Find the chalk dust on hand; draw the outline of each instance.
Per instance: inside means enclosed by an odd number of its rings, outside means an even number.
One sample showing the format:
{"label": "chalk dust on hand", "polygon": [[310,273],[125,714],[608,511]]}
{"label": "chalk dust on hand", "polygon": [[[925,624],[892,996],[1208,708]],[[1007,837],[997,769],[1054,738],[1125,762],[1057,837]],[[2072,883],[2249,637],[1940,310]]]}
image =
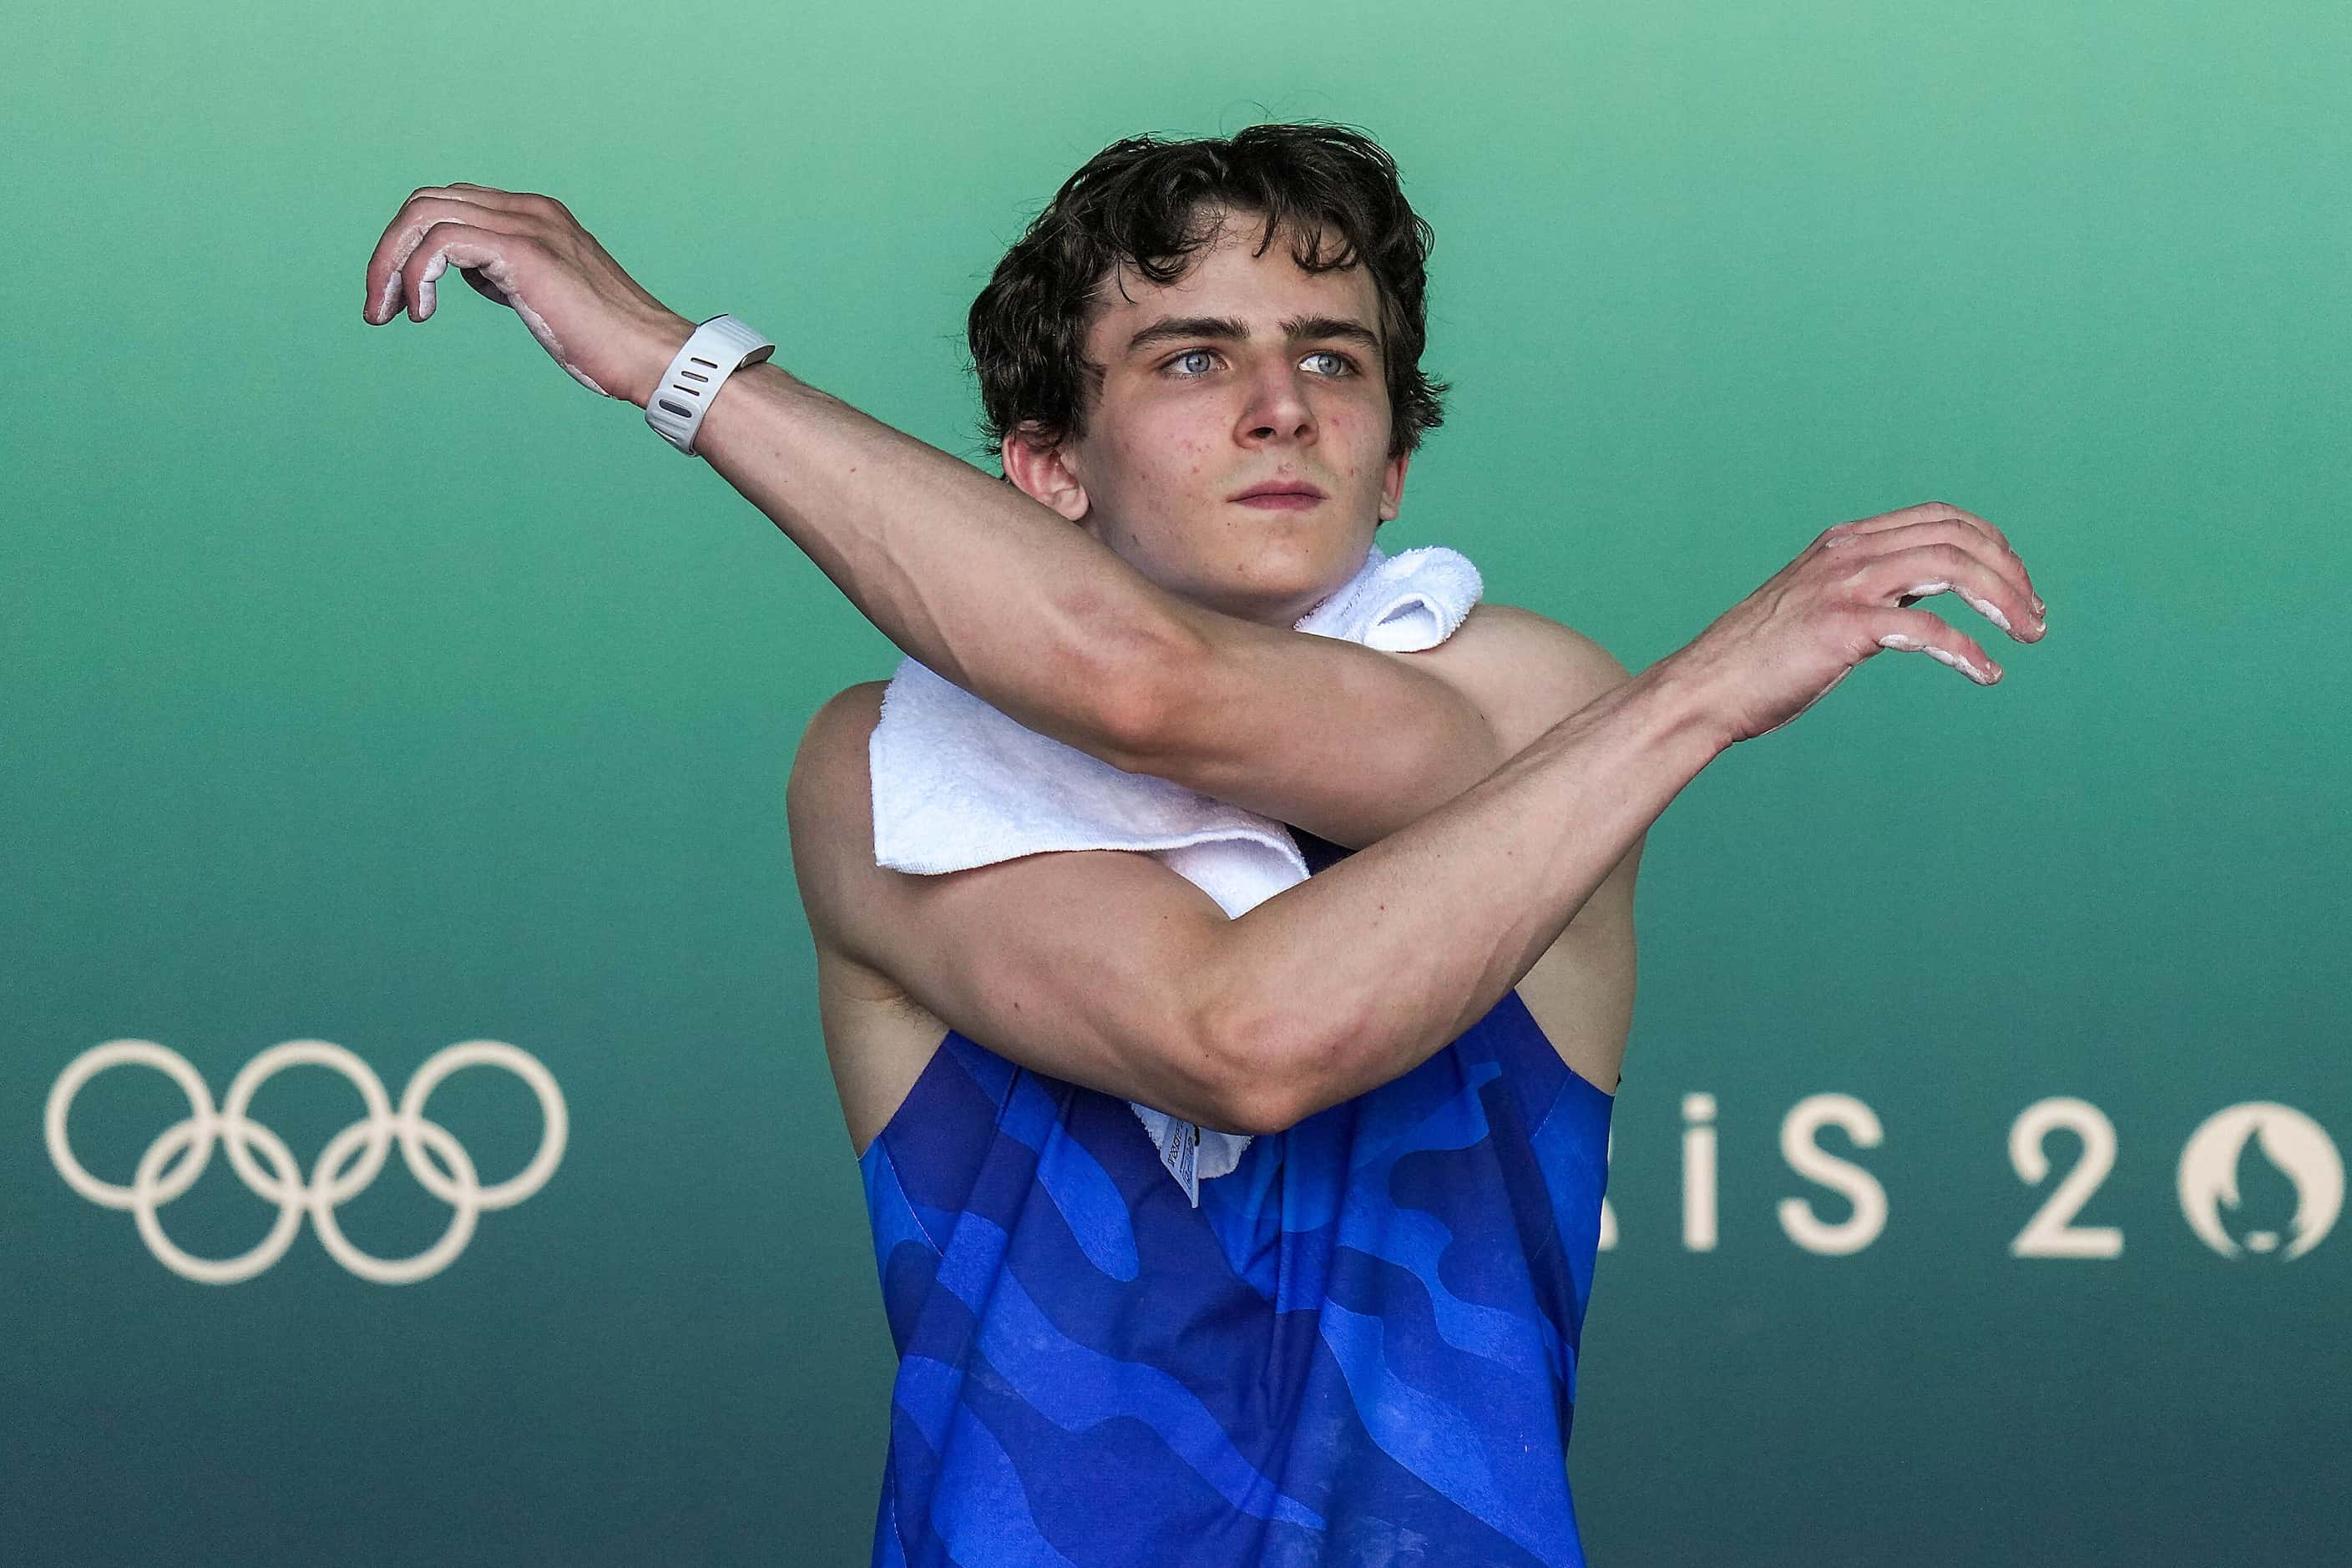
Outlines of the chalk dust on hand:
{"label": "chalk dust on hand", "polygon": [[2005,633],[2010,632],[2011,628],[2010,621],[1998,606],[1990,601],[1962,590],[1961,596],[1975,609]]}
{"label": "chalk dust on hand", "polygon": [[543,318],[517,291],[511,269],[497,253],[485,247],[459,242],[446,246],[435,253],[419,280],[417,307],[415,319],[421,321],[430,316],[435,306],[435,281],[445,274],[453,258],[462,268],[475,266],[523,321],[528,330],[568,375],[600,396],[615,396],[568,359],[563,346]]}
{"label": "chalk dust on hand", "polygon": [[1876,639],[1881,647],[1904,651],[1923,651],[1945,665],[1958,668],[1982,684],[1993,684],[1992,680],[1968,659],[1934,646],[1922,643],[1901,633],[1888,633]]}

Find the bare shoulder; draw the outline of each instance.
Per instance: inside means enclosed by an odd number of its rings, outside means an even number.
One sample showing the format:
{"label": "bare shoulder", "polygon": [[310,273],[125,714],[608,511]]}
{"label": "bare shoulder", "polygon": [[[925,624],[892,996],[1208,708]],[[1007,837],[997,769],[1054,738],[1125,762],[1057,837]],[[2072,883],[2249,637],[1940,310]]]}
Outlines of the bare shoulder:
{"label": "bare shoulder", "polygon": [[1621,679],[1629,672],[1603,646],[1591,637],[1555,619],[1528,608],[1483,600],[1472,607],[1452,638],[1430,652],[1435,653],[1461,645],[1490,655],[1529,654],[1549,661],[1562,660],[1597,671],[1613,671]]}
{"label": "bare shoulder", "polygon": [[879,717],[886,681],[873,680],[845,688],[819,705],[805,726],[793,761],[787,792],[793,810],[829,811],[846,804],[838,797],[845,791],[871,792],[866,752]]}
{"label": "bare shoulder", "polygon": [[812,931],[820,945],[837,944],[845,934],[844,919],[864,867],[871,864],[873,852],[869,742],[879,719],[886,681],[873,680],[845,688],[818,707],[806,724],[793,760],[787,788],[788,828],[794,868]]}
{"label": "bare shoulder", "polygon": [[815,954],[816,1003],[824,1044],[854,1152],[861,1156],[905,1100],[930,1060],[948,1026],[891,975],[887,943],[876,935],[889,923],[885,905],[892,875],[874,866],[868,742],[878,721],[885,681],[870,681],[848,688],[821,704],[807,722],[793,762],[786,799],[793,866]]}
{"label": "bare shoulder", "polygon": [[848,732],[861,727],[869,734],[879,716],[884,694],[889,682],[877,679],[857,683],[835,694],[814,710],[805,733],[821,741],[836,742],[847,737]]}
{"label": "bare shoulder", "polygon": [[1434,647],[1411,656],[1478,705],[1513,752],[1570,714],[1633,677],[1626,666],[1593,637],[1537,612],[1518,606],[1483,601],[1473,607],[1452,637]]}

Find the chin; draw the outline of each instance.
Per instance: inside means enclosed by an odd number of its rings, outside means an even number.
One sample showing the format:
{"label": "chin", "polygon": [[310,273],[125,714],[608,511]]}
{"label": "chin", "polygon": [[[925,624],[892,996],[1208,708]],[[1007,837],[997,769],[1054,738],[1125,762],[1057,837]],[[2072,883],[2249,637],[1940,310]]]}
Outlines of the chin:
{"label": "chin", "polygon": [[1245,580],[1228,579],[1214,584],[1213,597],[1227,607],[1227,613],[1244,615],[1248,618],[1287,626],[1346,584],[1361,564],[1361,556],[1351,553],[1345,562],[1299,562],[1297,571],[1264,571]]}

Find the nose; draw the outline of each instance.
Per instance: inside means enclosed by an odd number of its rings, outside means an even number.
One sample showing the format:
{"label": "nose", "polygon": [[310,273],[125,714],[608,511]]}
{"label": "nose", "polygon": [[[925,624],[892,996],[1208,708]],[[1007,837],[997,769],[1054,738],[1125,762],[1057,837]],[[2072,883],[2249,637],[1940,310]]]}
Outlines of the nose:
{"label": "nose", "polygon": [[1314,414],[1298,378],[1300,374],[1293,364],[1276,363],[1261,371],[1250,384],[1249,395],[1239,422],[1243,439],[1251,444],[1312,440],[1315,431]]}

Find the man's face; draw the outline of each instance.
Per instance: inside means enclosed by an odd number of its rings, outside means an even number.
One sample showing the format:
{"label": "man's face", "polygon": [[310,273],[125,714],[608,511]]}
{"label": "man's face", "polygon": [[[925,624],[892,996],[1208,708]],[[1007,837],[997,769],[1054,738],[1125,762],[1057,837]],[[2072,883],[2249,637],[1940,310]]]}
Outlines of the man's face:
{"label": "man's face", "polygon": [[[1388,457],[1391,424],[1376,290],[1363,266],[1310,275],[1294,262],[1286,233],[1254,256],[1264,219],[1242,213],[1173,285],[1159,286],[1128,269],[1101,287],[1086,356],[1104,370],[1103,384],[1086,413],[1086,435],[1048,458],[1008,461],[1008,472],[1027,493],[1057,508],[1164,589],[1237,616],[1287,627],[1362,565],[1380,521],[1396,517],[1409,457]],[[1320,497],[1244,499],[1268,484],[1312,487]]]}

